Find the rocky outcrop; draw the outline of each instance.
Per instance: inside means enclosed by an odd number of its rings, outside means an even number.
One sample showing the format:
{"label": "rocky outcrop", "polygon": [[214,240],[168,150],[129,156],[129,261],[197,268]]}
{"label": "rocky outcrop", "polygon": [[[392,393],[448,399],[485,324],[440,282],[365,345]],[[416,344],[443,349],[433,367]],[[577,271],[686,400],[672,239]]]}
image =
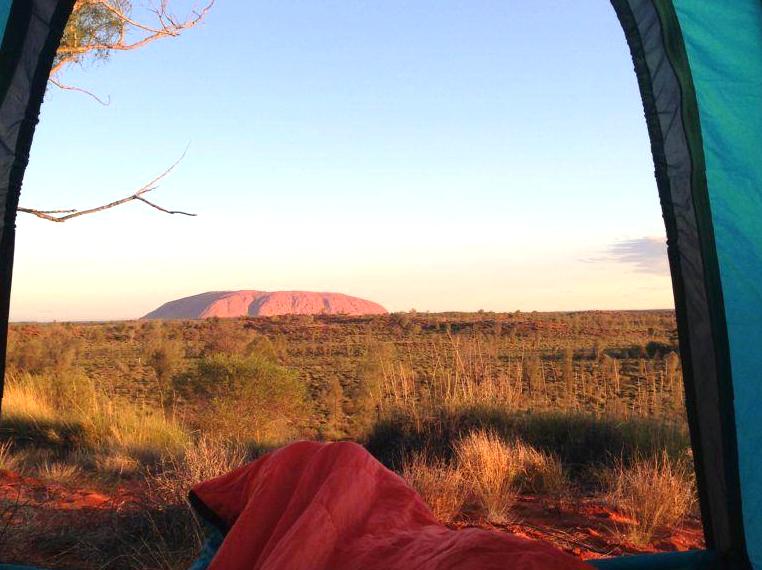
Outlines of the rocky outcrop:
{"label": "rocky outcrop", "polygon": [[200,319],[214,317],[224,318],[246,316],[268,316],[298,314],[345,314],[350,315],[383,314],[387,313],[385,308],[374,302],[338,293],[330,293],[295,291],[281,291],[271,292],[250,290],[226,291],[208,292],[168,302],[143,317],[147,319]]}

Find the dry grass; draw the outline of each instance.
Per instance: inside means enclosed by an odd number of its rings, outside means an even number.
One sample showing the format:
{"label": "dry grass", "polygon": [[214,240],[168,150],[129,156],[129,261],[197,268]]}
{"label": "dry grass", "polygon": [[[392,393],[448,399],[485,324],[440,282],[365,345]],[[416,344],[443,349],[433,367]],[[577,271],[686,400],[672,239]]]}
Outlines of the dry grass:
{"label": "dry grass", "polygon": [[493,432],[479,431],[471,433],[456,443],[455,450],[459,466],[475,500],[483,510],[487,518],[492,522],[504,522],[515,498],[516,486],[519,477],[523,471],[523,465],[513,449]]}
{"label": "dry grass", "polygon": [[96,388],[93,382],[75,371],[69,371],[52,375],[10,374],[6,385],[3,406],[3,424],[24,439],[34,440],[55,444],[65,441],[76,446],[83,452],[86,448],[91,454],[124,455],[144,463],[154,462],[163,455],[179,452],[188,445],[190,438],[181,423],[163,411],[117,402],[108,394]]}
{"label": "dry grass", "polygon": [[43,462],[37,465],[37,474],[40,479],[57,483],[66,484],[75,483],[82,475],[81,469],[76,465],[60,461],[54,461],[50,462]]}
{"label": "dry grass", "polygon": [[379,351],[378,355],[382,378],[380,396],[382,407],[415,410],[433,405],[448,407],[486,404],[499,405],[507,409],[518,408],[522,395],[521,381],[511,372],[520,371],[519,367],[509,371],[498,369],[495,356],[480,338],[460,338],[449,335],[445,338],[430,342],[426,347],[427,353],[432,362],[425,379],[425,383],[421,383],[422,378],[407,364],[395,359],[392,351]]}
{"label": "dry grass", "polygon": [[461,472],[440,459],[432,459],[421,453],[415,453],[403,463],[402,475],[418,493],[439,520],[443,522],[452,522],[460,515],[466,499],[466,490]]}
{"label": "dry grass", "polygon": [[540,451],[519,440],[505,441],[492,431],[480,430],[469,433],[455,444],[455,452],[460,470],[471,497],[491,522],[506,522],[517,492],[526,491],[558,496],[567,490],[567,481],[562,467],[558,458]]}
{"label": "dry grass", "polygon": [[0,470],[14,471],[18,469],[20,464],[18,457],[13,451],[11,442],[0,443]]}
{"label": "dry grass", "polygon": [[542,452],[530,446],[517,441],[513,447],[515,453],[519,454],[519,460],[523,467],[523,471],[519,477],[519,486],[522,491],[553,497],[559,497],[568,491],[569,483],[560,460],[557,456]]}
{"label": "dry grass", "polygon": [[232,470],[244,464],[248,458],[248,453],[242,446],[207,436],[201,436],[197,441],[185,448],[181,454],[164,456],[158,468],[148,477],[148,482],[153,494],[163,502],[171,504],[183,504],[190,488],[199,482],[219,476]]}
{"label": "dry grass", "polygon": [[125,405],[115,405],[109,400],[95,399],[92,404],[87,416],[82,418],[83,424],[95,447],[111,450],[117,450],[144,463],[151,463],[159,460],[163,455],[177,453],[189,445],[190,439],[182,424],[173,417],[160,410],[142,409],[138,407]]}
{"label": "dry grass", "polygon": [[50,404],[48,395],[35,384],[30,374],[16,375],[8,374],[4,389],[2,405],[3,418],[5,423],[28,422],[35,424],[44,424],[57,423],[61,421],[60,415],[56,411],[54,407]]}
{"label": "dry grass", "polygon": [[87,455],[83,457],[82,462],[94,469],[98,473],[119,478],[136,475],[140,472],[142,467],[139,461],[133,457],[119,452],[116,452],[94,457]]}
{"label": "dry grass", "polygon": [[637,523],[623,531],[624,537],[633,544],[649,544],[659,531],[677,527],[694,508],[696,495],[694,477],[688,461],[672,462],[665,453],[650,458],[637,461],[628,466],[619,461],[610,474],[608,499],[612,506],[633,519]]}

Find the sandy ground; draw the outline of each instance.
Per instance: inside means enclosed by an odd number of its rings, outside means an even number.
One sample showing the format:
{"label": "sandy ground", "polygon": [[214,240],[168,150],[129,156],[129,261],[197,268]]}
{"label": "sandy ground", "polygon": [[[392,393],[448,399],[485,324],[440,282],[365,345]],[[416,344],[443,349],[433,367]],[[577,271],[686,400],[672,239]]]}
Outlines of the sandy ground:
{"label": "sandy ground", "polygon": [[[86,567],[73,552],[57,552],[60,537],[73,529],[97,529],[102,533],[104,527],[117,513],[144,508],[147,502],[142,489],[136,484],[108,489],[85,488],[67,484],[52,483],[6,471],[0,471],[0,562],[50,563],[54,559],[57,567]],[[542,497],[521,496],[515,508],[512,520],[502,525],[483,524],[479,526],[548,542],[583,559],[589,559],[634,553],[690,550],[703,547],[703,535],[698,521],[688,521],[682,527],[660,537],[647,547],[639,547],[622,540],[623,530],[635,523],[591,498],[582,497],[570,502],[550,501]],[[459,522],[454,527],[474,526]],[[19,533],[19,525],[24,525],[26,531]]]}

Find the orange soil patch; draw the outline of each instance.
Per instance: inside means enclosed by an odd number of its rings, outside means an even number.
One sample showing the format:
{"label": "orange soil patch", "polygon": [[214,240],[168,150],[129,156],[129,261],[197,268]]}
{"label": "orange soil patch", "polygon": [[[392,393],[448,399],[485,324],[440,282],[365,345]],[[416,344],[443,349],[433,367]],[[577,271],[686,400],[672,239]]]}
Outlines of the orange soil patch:
{"label": "orange soil patch", "polygon": [[[621,530],[635,522],[588,497],[577,499],[574,503],[550,501],[543,497],[521,496],[513,512],[513,521],[503,524],[476,523],[454,523],[453,527],[475,526],[509,532],[532,539],[546,541],[582,559],[590,559],[634,553],[680,551],[703,548],[703,535],[699,521],[689,520],[681,527],[661,536],[652,544],[644,548],[623,542]],[[118,486],[109,490],[77,487],[48,482],[6,471],[0,471],[0,517],[4,517],[0,525],[33,525],[36,530],[54,535],[67,531],[65,527],[75,521],[77,529],[96,528],[115,512],[144,508],[147,503],[143,489],[137,483]],[[39,551],[41,542],[34,541],[30,533],[27,545],[15,545],[14,561],[40,564],[50,560],[51,552]],[[14,510],[2,507],[16,504],[22,506],[26,514],[22,517],[15,516]],[[65,557],[66,566],[78,567],[71,555]]]}
{"label": "orange soil patch", "polygon": [[12,472],[0,470],[0,563],[24,563],[45,567],[86,569],[92,567],[82,560],[71,546],[91,530],[101,532],[108,527],[115,514],[128,510],[141,508],[145,503],[137,489],[122,485],[110,490],[87,487],[82,488],[46,481]]}
{"label": "orange soil patch", "polygon": [[76,488],[61,484],[43,481],[32,477],[25,477],[15,472],[0,470],[0,501],[7,503],[16,503],[25,507],[44,507],[48,509],[62,510],[101,509],[118,509],[139,502],[140,495],[137,489],[121,485],[108,494],[94,489]]}
{"label": "orange soil patch", "polygon": [[629,554],[682,551],[704,548],[703,531],[699,520],[688,520],[681,527],[662,534],[651,545],[641,546],[628,543],[623,539],[623,531],[636,522],[602,504],[593,497],[580,498],[573,503],[550,501],[543,497],[531,496],[521,496],[513,511],[513,520],[505,524],[482,523],[475,526],[504,530],[520,536],[552,543],[564,550],[583,559],[591,559],[617,556]]}

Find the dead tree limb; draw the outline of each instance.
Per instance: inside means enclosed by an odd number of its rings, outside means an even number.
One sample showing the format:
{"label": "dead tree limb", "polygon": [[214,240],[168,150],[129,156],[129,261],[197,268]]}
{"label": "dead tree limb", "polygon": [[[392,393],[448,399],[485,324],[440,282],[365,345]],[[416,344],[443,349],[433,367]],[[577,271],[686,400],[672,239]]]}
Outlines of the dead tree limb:
{"label": "dead tree limb", "polygon": [[[110,104],[110,97],[105,99],[83,88],[66,84],[59,79],[60,73],[66,66],[91,60],[107,59],[112,52],[135,50],[162,38],[175,37],[200,23],[215,4],[215,0],[199,0],[207,3],[199,10],[191,10],[185,18],[177,18],[170,10],[171,0],[151,0],[150,8],[141,9],[139,17],[134,15],[132,0],[76,0],[73,10],[59,46],[49,78],[51,84],[61,89],[84,93],[104,105]],[[156,189],[158,182],[172,171],[185,155],[184,151],[182,156],[165,171],[131,195],[104,205],[84,210],[47,210],[19,207],[17,211],[30,214],[49,221],[63,222],[76,217],[109,209],[133,201],[139,201],[164,213],[196,216],[184,211],[166,209],[147,199],[144,195]]]}
{"label": "dead tree limb", "polygon": [[169,214],[178,214],[188,216],[196,216],[196,214],[177,210],[168,210],[145,198],[144,195],[158,188],[158,183],[165,177],[172,172],[177,165],[183,160],[187,151],[187,147],[182,155],[168,168],[160,174],[144,185],[136,192],[128,196],[103,205],[83,210],[70,209],[68,210],[41,210],[23,207],[18,207],[18,212],[27,213],[52,222],[63,222],[77,217],[102,211],[113,208],[132,201],[138,201],[146,204],[162,212]]}

